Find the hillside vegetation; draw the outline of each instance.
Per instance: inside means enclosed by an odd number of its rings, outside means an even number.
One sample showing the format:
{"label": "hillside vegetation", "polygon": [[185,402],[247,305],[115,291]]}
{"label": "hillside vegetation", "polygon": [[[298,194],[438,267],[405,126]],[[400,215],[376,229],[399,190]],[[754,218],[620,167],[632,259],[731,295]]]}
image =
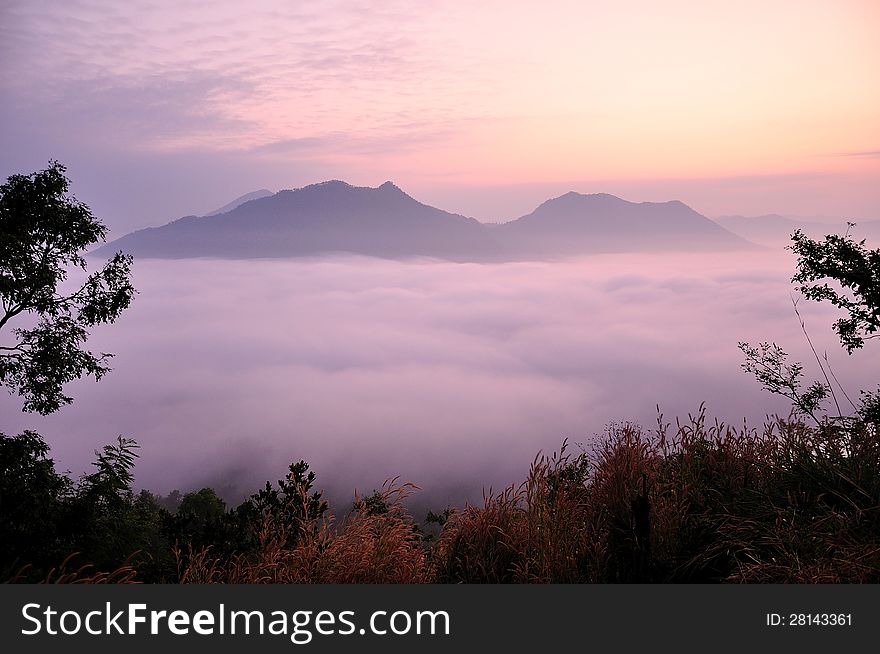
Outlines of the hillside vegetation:
{"label": "hillside vegetation", "polygon": [[44,442],[32,432],[0,440],[1,497],[0,556],[4,577],[12,581],[234,583],[758,582],[880,582],[880,437],[877,423],[855,419],[845,431],[829,421],[814,427],[796,419],[779,419],[758,430],[707,423],[702,410],[683,424],[659,424],[649,432],[629,423],[611,427],[593,450],[574,452],[564,445],[556,455],[537,457],[526,480],[476,504],[416,518],[408,513],[403,499],[415,488],[395,482],[339,511],[332,511],[314,489],[315,477],[304,462],[293,464],[284,480],[261,490],[230,511],[211,489],[162,498],[130,487],[136,444],[122,440],[98,453],[95,472],[76,481],[56,472]]}

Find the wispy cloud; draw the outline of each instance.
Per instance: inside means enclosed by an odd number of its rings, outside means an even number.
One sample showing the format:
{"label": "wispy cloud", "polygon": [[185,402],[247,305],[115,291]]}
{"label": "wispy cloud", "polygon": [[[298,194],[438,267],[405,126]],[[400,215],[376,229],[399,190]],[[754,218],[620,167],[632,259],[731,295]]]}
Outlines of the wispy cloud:
{"label": "wispy cloud", "polygon": [[366,130],[360,133],[336,132],[319,136],[277,140],[248,149],[247,153],[258,155],[277,155],[286,157],[292,155],[307,157],[320,157],[385,155],[414,150],[452,138],[456,133],[455,126],[411,123],[397,126],[390,133],[384,130]]}
{"label": "wispy cloud", "polygon": [[866,151],[848,152],[842,153],[838,153],[834,156],[851,157],[878,158],[880,158],[880,150],[868,150]]}
{"label": "wispy cloud", "polygon": [[[5,62],[0,68],[0,83],[17,102],[72,117],[78,126],[86,113],[93,123],[123,123],[127,129],[109,129],[122,147],[194,147],[212,149],[247,149],[258,143],[305,144],[327,132],[393,131],[402,113],[443,120],[453,115],[467,115],[466,102],[457,87],[468,66],[479,62],[441,50],[419,34],[422,22],[431,18],[429,8],[414,9],[409,3],[390,2],[375,6],[355,1],[323,3],[309,6],[266,0],[249,3],[245,12],[238,2],[174,3],[173,12],[152,1],[136,0],[123,6],[108,0],[74,0],[48,10],[36,3],[12,3],[0,32]],[[436,105],[427,108],[416,89],[430,79]]]}

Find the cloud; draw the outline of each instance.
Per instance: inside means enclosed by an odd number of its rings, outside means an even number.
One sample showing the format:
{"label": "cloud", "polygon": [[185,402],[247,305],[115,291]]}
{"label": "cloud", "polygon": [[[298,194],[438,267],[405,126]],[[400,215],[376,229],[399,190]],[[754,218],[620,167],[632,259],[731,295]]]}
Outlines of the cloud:
{"label": "cloud", "polygon": [[318,137],[306,137],[302,138],[285,139],[271,142],[252,148],[251,152],[255,154],[285,154],[309,152],[313,152],[326,146],[331,139]]}
{"label": "cloud", "polygon": [[[238,2],[215,2],[208,11],[201,3],[175,3],[173,12],[151,1],[136,0],[121,7],[114,2],[75,0],[49,11],[35,3],[12,3],[5,11],[6,20],[0,31],[4,57],[0,70],[0,86],[10,100],[63,120],[58,130],[86,127],[81,140],[96,139],[96,126],[105,125],[104,138],[120,148],[164,147],[181,149],[244,150],[258,143],[306,141],[328,131],[391,131],[399,122],[429,115],[440,119],[457,105],[452,88],[466,64],[450,62],[448,54],[433,50],[411,30],[430,15],[431,9],[413,10],[407,3],[389,2],[376,6],[355,1],[324,3],[306,8],[282,1],[256,0],[243,12]],[[427,78],[446,99],[434,113],[412,100],[410,85]]]}
{"label": "cloud", "polygon": [[[705,400],[711,413],[732,422],[758,424],[767,412],[787,411],[787,404],[764,394],[740,368],[739,340],[775,340],[809,366],[811,356],[790,307],[789,260],[760,255],[600,256],[563,263],[457,264],[438,262],[395,262],[353,257],[280,261],[141,261],[136,263],[137,301],[119,323],[96,332],[93,347],[116,353],[113,373],[99,384],[88,381],[72,385],[75,404],[48,418],[17,414],[14,398],[0,397],[5,432],[34,427],[48,438],[61,465],[77,472],[86,468],[92,450],[123,432],[144,446],[137,470],[138,483],[162,492],[211,484],[234,497],[284,473],[287,463],[302,458],[313,464],[321,485],[337,498],[350,498],[354,487],[366,492],[397,474],[422,486],[421,502],[436,509],[448,502],[479,501],[484,484],[498,488],[521,477],[537,451],[556,449],[565,437],[588,446],[610,421],[633,420],[651,427],[659,403],[667,418],[685,416]],[[822,305],[803,303],[801,309],[819,352],[827,349],[837,375],[852,392],[870,384],[877,353],[842,354],[829,327],[835,314]]]}
{"label": "cloud", "polygon": [[436,144],[450,138],[455,132],[454,126],[449,126],[410,123],[397,125],[392,135],[381,130],[369,131],[360,134],[336,132],[320,136],[276,140],[248,149],[246,154],[288,157],[293,156],[312,159],[332,159],[338,157],[357,157],[414,151],[429,144]]}
{"label": "cloud", "polygon": [[867,150],[869,151],[864,151],[841,153],[836,156],[851,157],[878,158],[880,158],[880,150]]}

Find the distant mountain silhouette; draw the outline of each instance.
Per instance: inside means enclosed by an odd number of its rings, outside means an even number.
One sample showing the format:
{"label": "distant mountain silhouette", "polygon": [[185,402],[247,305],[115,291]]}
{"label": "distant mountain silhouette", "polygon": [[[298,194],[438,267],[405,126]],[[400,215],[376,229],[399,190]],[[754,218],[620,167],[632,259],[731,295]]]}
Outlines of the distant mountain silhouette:
{"label": "distant mountain silhouette", "polygon": [[243,195],[230,202],[222,207],[204,215],[209,216],[216,215],[228,212],[249,201],[272,195],[273,193],[267,189],[261,189]]}
{"label": "distant mountain silhouette", "polygon": [[717,218],[716,222],[732,232],[752,241],[769,246],[780,247],[791,243],[790,235],[799,229],[812,238],[820,238],[827,234],[846,234],[848,229],[855,239],[866,239],[869,245],[877,246],[880,242],[880,220],[861,220],[853,219],[849,221],[857,224],[850,229],[845,218],[786,216],[777,213],[758,216],[729,215]]}
{"label": "distant mountain silhouette", "polygon": [[530,214],[500,226],[504,241],[513,251],[529,256],[541,257],[576,254],[584,252],[615,252],[701,249],[706,250],[725,250],[751,248],[752,244],[728,231],[679,201],[633,203],[612,195],[600,193],[587,195],[571,192],[547,201]]}
{"label": "distant mountain silhouette", "polygon": [[168,258],[212,257],[223,258],[257,258],[302,256],[344,252],[389,258],[430,257],[459,261],[486,261],[555,258],[587,253],[702,249],[707,250],[747,249],[754,246],[677,201],[661,203],[632,203],[607,194],[584,195],[572,192],[546,202],[530,214],[504,224],[487,224],[420,203],[389,181],[376,188],[354,186],[335,180],[249,199],[246,195],[207,217],[188,216],[159,227],[135,231],[97,250],[99,254],[121,250],[139,257]]}
{"label": "distant mountain silhouette", "polygon": [[335,180],[278,193],[246,202],[225,213],[206,217],[187,216],[157,228],[150,228],[131,233],[101,249],[122,250],[139,257],[174,258],[203,257],[242,258],[283,257],[310,255],[334,252],[348,252],[390,258],[421,256],[460,260],[477,260],[491,256],[496,251],[491,234],[476,220],[440,210],[418,202],[389,181],[377,188],[357,187]]}

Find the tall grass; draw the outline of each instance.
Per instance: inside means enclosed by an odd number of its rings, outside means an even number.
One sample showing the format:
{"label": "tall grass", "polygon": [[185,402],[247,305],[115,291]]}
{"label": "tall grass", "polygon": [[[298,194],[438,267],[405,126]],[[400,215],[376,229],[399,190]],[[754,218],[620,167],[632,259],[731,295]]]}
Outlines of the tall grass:
{"label": "tall grass", "polygon": [[[114,570],[106,572],[94,570],[94,565],[86,563],[75,567],[71,567],[79,553],[74,553],[65,558],[57,568],[51,568],[43,579],[38,583],[47,584],[131,584],[136,583],[137,571],[130,559]],[[26,583],[32,581],[28,575],[30,565],[25,565],[6,583]]]}
{"label": "tall grass", "polygon": [[704,410],[672,429],[660,419],[657,428],[649,433],[632,424],[612,425],[601,443],[581,459],[564,454],[536,460],[525,483],[486,497],[482,507],[467,507],[448,522],[433,553],[433,579],[451,582],[880,582],[880,441],[874,426],[852,423],[846,430],[829,423],[813,429],[797,421],[772,420],[760,431],[715,423],[707,426]]}
{"label": "tall grass", "polygon": [[403,500],[414,487],[410,484],[397,485],[395,480],[387,483],[371,504],[357,500],[351,513],[338,523],[332,515],[311,520],[300,528],[295,542],[291,542],[282,525],[265,520],[259,535],[259,546],[252,552],[235,555],[227,559],[212,557],[210,547],[198,550],[174,548],[178,564],[178,580],[182,583],[420,583],[430,581],[426,550],[422,546],[420,533],[403,505]]}

